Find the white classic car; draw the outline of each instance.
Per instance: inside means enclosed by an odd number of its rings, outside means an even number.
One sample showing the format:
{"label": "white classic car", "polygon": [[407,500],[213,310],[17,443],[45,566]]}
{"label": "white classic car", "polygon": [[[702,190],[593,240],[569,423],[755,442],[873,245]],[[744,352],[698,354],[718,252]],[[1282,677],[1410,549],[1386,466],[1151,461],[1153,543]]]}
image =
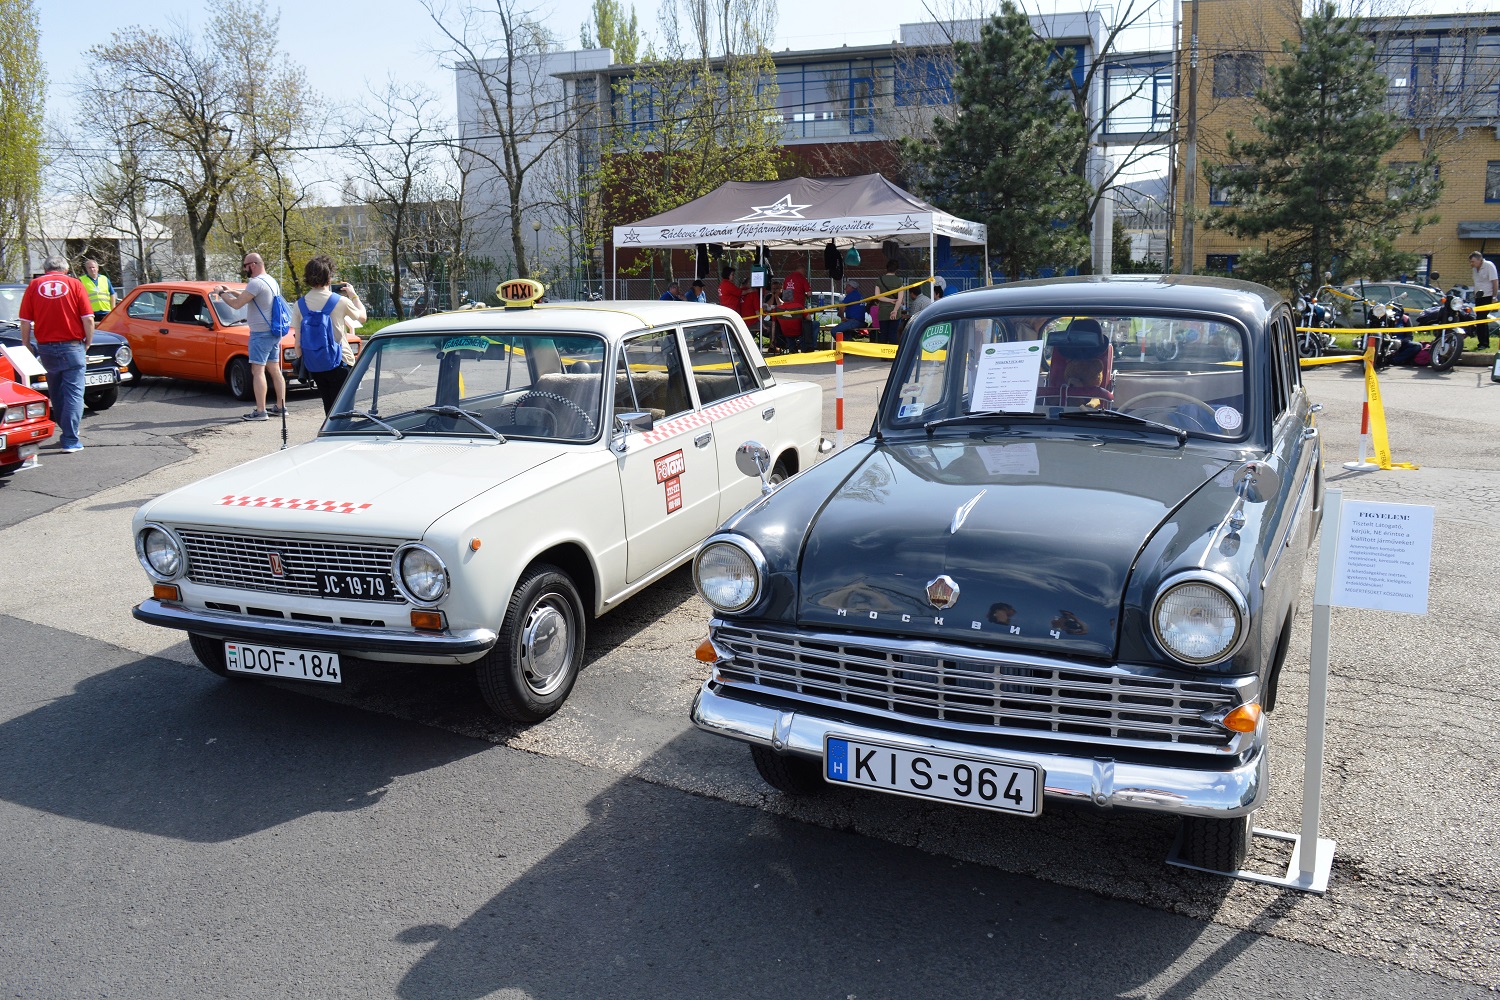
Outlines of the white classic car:
{"label": "white classic car", "polygon": [[132,523],[138,555],[153,584],[153,596],[133,609],[139,621],[186,631],[203,666],[222,676],[257,675],[340,684],[349,658],[417,663],[475,665],[486,703],[506,719],[532,723],[555,712],[571,690],[582,662],[588,616],[602,614],[688,560],[717,525],[758,496],[758,485],[736,470],[735,449],[750,438],[766,443],[782,479],[814,464],[820,451],[821,389],[814,383],[775,380],[739,317],[720,306],[654,301],[524,307],[434,315],[383,329],[369,341],[318,438],[169,493],[141,507]]}

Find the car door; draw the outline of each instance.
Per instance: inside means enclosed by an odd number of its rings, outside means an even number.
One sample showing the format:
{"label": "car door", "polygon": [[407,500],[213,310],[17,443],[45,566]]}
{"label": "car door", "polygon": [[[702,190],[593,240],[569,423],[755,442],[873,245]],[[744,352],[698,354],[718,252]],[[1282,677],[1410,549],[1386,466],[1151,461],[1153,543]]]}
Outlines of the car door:
{"label": "car door", "polygon": [[695,408],[683,359],[683,344],[677,328],[651,331],[624,342],[616,369],[614,413],[651,412],[655,426],[627,433],[617,450],[627,538],[627,582],[635,582],[691,550],[719,524],[718,470],[710,422]]}
{"label": "car door", "polygon": [[722,522],[759,495],[760,480],[746,476],[738,470],[735,456],[739,446],[750,439],[766,443],[766,425],[775,415],[775,407],[763,397],[754,369],[734,327],[723,321],[714,320],[685,326],[684,330],[693,382],[700,411],[709,421],[714,440],[710,446],[716,458],[719,488],[718,521]]}
{"label": "car door", "polygon": [[191,379],[215,381],[223,377],[217,366],[217,332],[212,309],[205,296],[197,292],[175,291],[170,294],[165,322],[159,342],[159,362],[162,374]]}
{"label": "car door", "polygon": [[164,324],[167,296],[165,292],[155,289],[138,289],[126,304],[124,329],[118,331],[125,335],[131,347],[134,361],[138,370],[146,374],[160,374],[159,360],[160,342],[167,332]]}
{"label": "car door", "polygon": [[1272,459],[1283,477],[1282,494],[1277,501],[1281,513],[1269,540],[1273,545],[1267,560],[1273,564],[1277,549],[1302,544],[1302,535],[1312,527],[1312,509],[1317,502],[1315,472],[1320,459],[1319,433],[1314,423],[1314,412],[1300,376],[1300,367],[1290,315],[1281,312],[1268,327],[1271,364],[1273,420]]}

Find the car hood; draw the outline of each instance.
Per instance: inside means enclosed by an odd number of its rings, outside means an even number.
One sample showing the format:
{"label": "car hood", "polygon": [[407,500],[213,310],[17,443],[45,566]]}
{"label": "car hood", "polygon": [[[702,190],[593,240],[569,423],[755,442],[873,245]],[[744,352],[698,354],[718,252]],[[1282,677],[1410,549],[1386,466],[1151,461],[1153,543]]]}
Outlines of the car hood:
{"label": "car hood", "polygon": [[419,538],[433,521],[469,500],[559,456],[557,445],[517,440],[501,443],[471,439],[430,439],[379,440],[324,437],[241,465],[165,495],[145,510],[145,518],[173,524],[193,524],[264,532],[291,531],[348,534],[397,539]]}
{"label": "car hood", "polygon": [[[909,635],[1100,656],[1113,654],[1126,584],[1139,552],[1180,504],[1230,463],[1188,450],[1096,440],[1039,438],[1004,444],[964,441],[879,446],[854,470],[819,513],[807,533],[798,588],[798,618],[805,626],[888,631],[895,628]],[[951,607],[935,608],[929,590],[943,603],[944,575],[959,592]]]}

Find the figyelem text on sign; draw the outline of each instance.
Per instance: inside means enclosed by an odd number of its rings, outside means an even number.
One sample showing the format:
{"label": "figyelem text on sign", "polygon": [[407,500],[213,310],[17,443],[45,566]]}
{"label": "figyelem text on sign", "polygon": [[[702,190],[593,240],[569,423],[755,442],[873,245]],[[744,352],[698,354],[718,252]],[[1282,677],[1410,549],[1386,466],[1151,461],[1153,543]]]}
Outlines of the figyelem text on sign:
{"label": "figyelem text on sign", "polygon": [[1427,614],[1434,507],[1428,506],[1352,501],[1345,500],[1341,510],[1338,552],[1331,605],[1418,614]]}

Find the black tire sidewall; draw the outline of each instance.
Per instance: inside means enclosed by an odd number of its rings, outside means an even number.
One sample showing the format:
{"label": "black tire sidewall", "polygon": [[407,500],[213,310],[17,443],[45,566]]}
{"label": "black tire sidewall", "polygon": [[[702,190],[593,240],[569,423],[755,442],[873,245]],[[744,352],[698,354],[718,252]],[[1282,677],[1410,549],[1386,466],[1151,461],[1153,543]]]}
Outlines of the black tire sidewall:
{"label": "black tire sidewall", "polygon": [[[570,576],[555,566],[541,564],[528,569],[518,582],[510,600],[496,645],[475,666],[483,697],[492,710],[510,721],[524,723],[539,722],[555,713],[568,697],[581,670],[586,644],[587,620],[580,595]],[[546,696],[540,696],[527,685],[521,674],[519,654],[523,628],[532,608],[547,593],[558,593],[571,605],[576,636],[568,675],[559,688]]]}
{"label": "black tire sidewall", "polygon": [[[226,365],[225,378],[226,386],[235,398],[243,401],[252,399],[254,395],[253,382],[248,361],[246,357],[235,357]],[[236,371],[242,371],[244,376],[244,383],[243,390],[237,389],[235,383],[235,375]]]}
{"label": "black tire sidewall", "polygon": [[84,402],[85,408],[96,411],[107,410],[117,402],[119,393],[118,384],[103,389],[85,393]]}

